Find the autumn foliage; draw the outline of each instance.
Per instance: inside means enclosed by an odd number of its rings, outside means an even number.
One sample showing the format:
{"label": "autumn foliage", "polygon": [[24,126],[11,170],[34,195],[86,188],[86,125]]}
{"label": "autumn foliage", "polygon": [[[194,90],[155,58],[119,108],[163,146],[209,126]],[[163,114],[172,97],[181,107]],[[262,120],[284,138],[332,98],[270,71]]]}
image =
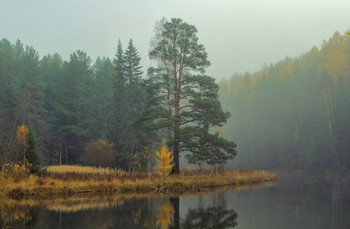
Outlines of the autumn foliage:
{"label": "autumn foliage", "polygon": [[26,125],[22,125],[17,128],[17,139],[25,146],[26,146],[28,135],[29,137],[29,130],[27,126]]}
{"label": "autumn foliage", "polygon": [[28,161],[25,161],[18,164],[12,162],[3,164],[0,171],[0,180],[7,180],[5,181],[9,182],[9,180],[14,180],[12,181],[17,182],[24,179],[29,177],[29,176],[31,165]]}
{"label": "autumn foliage", "polygon": [[157,216],[156,225],[159,225],[161,229],[165,229],[169,228],[170,225],[173,220],[174,209],[171,203],[165,202],[158,207],[158,212]]}
{"label": "autumn foliage", "polygon": [[169,174],[171,170],[174,166],[173,162],[173,158],[166,145],[166,142],[164,138],[163,141],[163,145],[161,148],[161,152],[158,152],[157,150],[156,154],[157,158],[156,159],[159,165],[158,166],[159,170],[162,172],[163,176],[163,177]]}

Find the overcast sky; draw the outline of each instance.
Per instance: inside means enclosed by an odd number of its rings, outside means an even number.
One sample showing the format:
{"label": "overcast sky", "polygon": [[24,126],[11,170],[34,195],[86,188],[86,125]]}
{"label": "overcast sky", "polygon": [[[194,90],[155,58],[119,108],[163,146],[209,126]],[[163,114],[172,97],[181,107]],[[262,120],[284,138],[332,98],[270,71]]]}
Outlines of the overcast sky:
{"label": "overcast sky", "polygon": [[324,39],[328,40],[337,30],[342,34],[350,28],[350,0],[344,0],[122,0],[0,0],[0,38],[5,38],[14,43],[18,38],[26,45],[33,46],[41,56],[48,54],[58,53],[67,61],[71,53],[79,49],[85,51],[94,61],[99,55],[113,58],[117,47],[117,42],[119,38],[126,49],[128,39],[132,38],[142,60],[145,73],[150,64],[148,57],[149,43],[152,36],[155,22],[163,17],[169,19],[175,17],[181,18],[188,23],[197,26],[199,41],[205,45],[211,64],[206,73],[217,78],[229,77],[236,72],[256,71],[260,70],[264,63],[268,64],[283,60],[286,56],[296,57],[310,50],[313,45],[320,47]]}

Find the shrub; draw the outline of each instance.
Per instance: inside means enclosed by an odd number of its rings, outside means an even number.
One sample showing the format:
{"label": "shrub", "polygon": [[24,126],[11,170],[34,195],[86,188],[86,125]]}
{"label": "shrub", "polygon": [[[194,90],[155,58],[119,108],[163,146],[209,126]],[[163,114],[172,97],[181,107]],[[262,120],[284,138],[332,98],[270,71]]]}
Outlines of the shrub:
{"label": "shrub", "polygon": [[112,167],[115,163],[114,154],[115,156],[114,146],[113,144],[104,139],[98,139],[87,144],[85,148],[85,154],[83,158],[81,159],[88,165],[93,166]]}
{"label": "shrub", "polygon": [[3,164],[2,167],[0,174],[0,176],[4,179],[12,179],[16,182],[29,177],[31,166],[31,164],[27,161],[17,164],[12,162]]}

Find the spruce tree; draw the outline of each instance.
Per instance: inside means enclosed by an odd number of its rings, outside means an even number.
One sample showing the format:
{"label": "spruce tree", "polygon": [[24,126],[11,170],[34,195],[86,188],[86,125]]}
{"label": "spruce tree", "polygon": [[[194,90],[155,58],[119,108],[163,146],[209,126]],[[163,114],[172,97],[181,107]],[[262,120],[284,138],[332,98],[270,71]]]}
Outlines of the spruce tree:
{"label": "spruce tree", "polygon": [[26,155],[26,160],[31,164],[30,171],[30,173],[34,174],[39,172],[43,165],[42,157],[42,153],[38,145],[38,139],[34,130],[32,126],[30,124],[29,127],[29,133],[27,139],[27,143],[26,152],[25,157]]}
{"label": "spruce tree", "polygon": [[140,66],[140,61],[141,59],[138,54],[136,49],[133,44],[133,40],[131,39],[130,38],[127,50],[126,49],[124,57],[125,63],[125,70],[127,82],[127,84],[131,85],[136,84],[140,80],[143,73],[141,69],[142,69],[142,66]]}
{"label": "spruce tree", "polygon": [[133,165],[132,161],[135,155],[142,155],[145,146],[147,146],[149,142],[147,136],[142,128],[141,118],[145,105],[145,89],[142,77],[143,72],[140,63],[141,58],[139,56],[136,49],[133,45],[133,41],[130,39],[127,50],[124,53],[120,39],[118,42],[118,46],[114,62],[115,71],[114,78],[114,85],[115,89],[114,98],[115,105],[114,110],[113,124],[111,130],[111,140],[115,143],[117,154],[117,160],[118,166],[129,170]]}

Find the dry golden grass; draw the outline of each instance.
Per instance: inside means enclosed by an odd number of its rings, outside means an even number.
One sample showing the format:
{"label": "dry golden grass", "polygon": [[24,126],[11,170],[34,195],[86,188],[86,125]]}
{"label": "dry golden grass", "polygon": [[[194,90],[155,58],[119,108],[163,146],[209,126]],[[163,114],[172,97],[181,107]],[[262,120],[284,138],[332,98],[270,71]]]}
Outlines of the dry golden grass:
{"label": "dry golden grass", "polygon": [[[264,171],[257,171],[225,170],[224,174],[218,175],[212,170],[204,170],[188,169],[182,170],[179,176],[168,176],[164,178],[156,171],[150,175],[142,173],[120,173],[118,170],[88,167],[70,166],[56,168],[52,166],[46,176],[37,176],[31,175],[19,180],[14,180],[13,178],[0,175],[0,206],[1,218],[8,222],[12,222],[18,220],[23,220],[28,214],[28,207],[42,206],[52,211],[65,212],[75,212],[88,209],[103,209],[118,206],[123,206],[125,199],[132,198],[140,198],[154,196],[159,196],[159,193],[176,196],[180,194],[196,194],[213,191],[218,192],[222,192],[233,189],[238,190],[243,190],[255,188],[259,188],[263,186],[274,184],[277,179],[275,174]],[[59,178],[55,177],[59,173]],[[8,196],[17,198],[7,198]],[[111,175],[110,179],[106,178]]]}
{"label": "dry golden grass", "polygon": [[[42,207],[52,211],[59,212],[72,213],[92,209],[97,209],[101,210],[113,207],[122,207],[126,200],[138,198],[161,197],[154,192],[152,196],[148,193],[140,193],[114,194],[116,193],[100,195],[99,193],[81,193],[76,195],[52,196],[26,196],[13,198],[3,197],[0,196],[0,217],[6,222],[14,222],[19,220],[23,220],[30,215],[29,209],[33,207]],[[233,188],[230,186],[223,186],[215,189],[216,193],[234,189],[235,190],[243,190],[263,187],[261,186],[271,185],[271,183],[258,183],[260,184],[246,185],[240,185]],[[185,193],[190,195],[203,193],[203,189],[201,193],[193,192]],[[215,190],[207,190],[211,192]]]}
{"label": "dry golden grass", "polygon": [[105,180],[109,181],[115,179],[125,180],[126,179],[134,180],[141,179],[152,178],[152,179],[160,177],[162,175],[158,171],[149,173],[139,172],[126,172],[120,169],[116,169],[97,167],[84,166],[74,165],[64,165],[62,166],[50,166],[46,167],[47,175],[48,176],[55,179],[64,180],[81,180],[85,181],[90,180]]}
{"label": "dry golden grass", "polygon": [[266,182],[273,182],[277,180],[276,174],[264,171],[259,171],[225,170],[223,174],[216,174],[214,170],[198,170],[190,169],[182,170],[179,176],[168,176],[163,178],[158,172],[148,173],[133,172],[129,173],[116,169],[100,168],[77,166],[51,166],[47,168],[47,174],[40,176],[31,175],[20,180],[15,180],[8,177],[1,177],[0,195],[11,196],[25,195],[48,196],[64,194],[83,193],[166,193],[180,194],[181,193],[205,191],[214,187],[221,187],[254,185]]}
{"label": "dry golden grass", "polygon": [[61,166],[50,166],[46,167],[46,171],[49,173],[54,174],[65,174],[70,173],[83,174],[87,174],[106,175],[110,175],[110,174],[122,176],[125,172],[120,169],[115,169],[99,167],[84,166],[76,165],[65,165]]}

